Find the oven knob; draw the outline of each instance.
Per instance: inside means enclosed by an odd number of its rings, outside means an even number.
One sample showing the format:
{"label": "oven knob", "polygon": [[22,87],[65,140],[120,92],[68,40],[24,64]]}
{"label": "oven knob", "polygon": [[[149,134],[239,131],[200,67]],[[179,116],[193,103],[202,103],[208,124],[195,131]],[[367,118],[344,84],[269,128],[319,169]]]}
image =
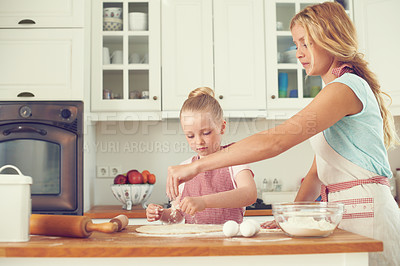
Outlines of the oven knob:
{"label": "oven knob", "polygon": [[24,118],[28,118],[32,115],[32,111],[30,107],[28,106],[22,106],[19,110],[19,112],[20,116]]}
{"label": "oven knob", "polygon": [[65,119],[69,119],[71,116],[71,111],[68,109],[65,109],[61,110],[61,117]]}

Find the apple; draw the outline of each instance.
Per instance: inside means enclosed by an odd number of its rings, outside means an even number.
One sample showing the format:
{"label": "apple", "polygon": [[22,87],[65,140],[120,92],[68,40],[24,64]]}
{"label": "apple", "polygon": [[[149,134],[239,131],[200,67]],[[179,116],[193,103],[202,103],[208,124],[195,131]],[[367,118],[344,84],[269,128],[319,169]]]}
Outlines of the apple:
{"label": "apple", "polygon": [[150,184],[154,184],[156,182],[156,178],[154,174],[150,174],[148,177],[148,181],[146,181]]}
{"label": "apple", "polygon": [[119,174],[114,178],[114,184],[126,184],[127,180],[127,177],[125,175]]}
{"label": "apple", "polygon": [[142,171],[143,181],[143,183],[147,183],[148,181],[148,177],[150,174],[151,173],[147,170],[143,170],[145,171]]}
{"label": "apple", "polygon": [[141,173],[136,170],[130,170],[129,172],[128,170],[127,177],[130,184],[142,184],[143,182],[143,177]]}

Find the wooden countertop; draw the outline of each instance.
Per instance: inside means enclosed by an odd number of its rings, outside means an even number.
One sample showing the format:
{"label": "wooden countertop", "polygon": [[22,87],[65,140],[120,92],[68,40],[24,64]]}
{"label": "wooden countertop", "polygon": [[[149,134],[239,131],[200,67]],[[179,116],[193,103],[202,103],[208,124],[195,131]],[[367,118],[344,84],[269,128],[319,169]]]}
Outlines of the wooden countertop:
{"label": "wooden countertop", "polygon": [[123,231],[111,234],[95,232],[88,238],[83,239],[78,238],[55,237],[32,235],[29,242],[6,242],[0,243],[0,257],[168,257],[191,256],[221,256],[246,255],[306,254],[335,253],[370,252],[383,251],[383,242],[354,234],[338,229],[329,237],[321,238],[291,238],[280,232],[261,232],[256,236],[249,238],[239,237],[229,238],[219,234],[208,234],[188,236],[169,237],[152,236],[136,233],[135,229],[139,225],[130,225]]}
{"label": "wooden countertop", "polygon": [[[129,211],[122,209],[122,205],[101,205],[93,207],[88,211],[83,214],[92,219],[110,219],[120,214],[124,214],[129,218],[146,218],[146,214],[144,210],[141,205],[133,206],[131,211]],[[272,210],[268,209],[262,210],[246,210],[245,216],[268,216],[272,215]]]}

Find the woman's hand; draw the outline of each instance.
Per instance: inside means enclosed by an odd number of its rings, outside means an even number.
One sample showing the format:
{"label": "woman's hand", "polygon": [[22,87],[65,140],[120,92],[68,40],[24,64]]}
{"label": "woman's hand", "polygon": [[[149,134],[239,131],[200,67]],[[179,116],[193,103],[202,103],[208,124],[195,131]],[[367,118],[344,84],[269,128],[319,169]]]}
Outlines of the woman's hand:
{"label": "woman's hand", "polygon": [[186,197],[179,203],[180,209],[180,210],[192,216],[196,214],[195,213],[203,211],[206,207],[206,205],[202,197]]}
{"label": "woman's hand", "polygon": [[162,206],[155,204],[149,204],[147,208],[146,207],[146,212],[147,220],[150,222],[156,221],[160,219],[162,215],[164,210]]}
{"label": "woman's hand", "polygon": [[179,191],[178,186],[182,183],[190,180],[199,173],[196,170],[195,163],[191,163],[191,164],[172,166],[168,167],[168,173],[166,189],[166,193],[170,200],[177,199],[175,198],[179,195]]}
{"label": "woman's hand", "polygon": [[279,228],[275,220],[271,221],[267,221],[263,223],[261,223],[261,228],[268,229],[274,229]]}

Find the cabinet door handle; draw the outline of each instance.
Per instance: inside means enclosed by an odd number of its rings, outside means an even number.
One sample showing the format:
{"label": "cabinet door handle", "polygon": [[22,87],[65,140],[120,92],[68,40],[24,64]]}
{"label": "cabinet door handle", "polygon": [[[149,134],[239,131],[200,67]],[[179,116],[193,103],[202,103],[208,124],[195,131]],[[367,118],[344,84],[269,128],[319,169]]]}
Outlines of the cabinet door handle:
{"label": "cabinet door handle", "polygon": [[20,21],[19,20],[18,24],[36,24],[34,20],[28,19],[24,19]]}
{"label": "cabinet door handle", "polygon": [[274,99],[277,97],[274,95],[272,95],[271,98]]}
{"label": "cabinet door handle", "polygon": [[159,98],[157,96],[153,96],[153,100],[157,100]]}
{"label": "cabinet door handle", "polygon": [[219,95],[219,99],[223,99],[223,95]]}
{"label": "cabinet door handle", "polygon": [[35,95],[33,93],[29,92],[22,92],[18,94],[17,97],[35,97]]}

